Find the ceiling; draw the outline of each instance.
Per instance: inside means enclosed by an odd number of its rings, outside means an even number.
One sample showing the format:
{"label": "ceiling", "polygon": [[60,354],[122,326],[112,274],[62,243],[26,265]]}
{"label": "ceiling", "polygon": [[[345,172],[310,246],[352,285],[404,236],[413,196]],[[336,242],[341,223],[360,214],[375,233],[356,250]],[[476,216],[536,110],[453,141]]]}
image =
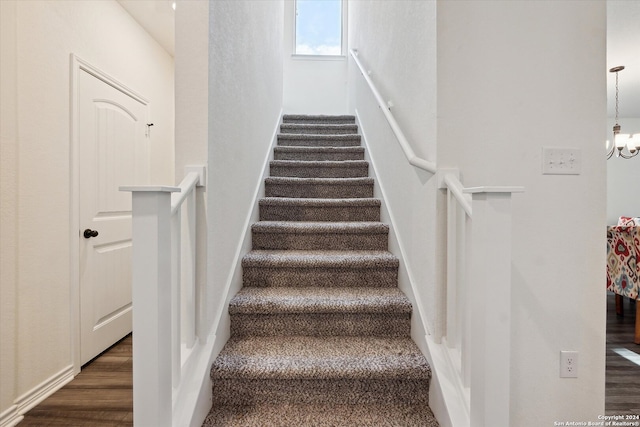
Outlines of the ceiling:
{"label": "ceiling", "polygon": [[173,0],[117,0],[120,5],[172,56],[174,56],[175,50],[175,32],[174,30],[175,12],[172,7]]}
{"label": "ceiling", "polygon": [[[607,109],[609,118],[614,116],[615,82],[615,76],[607,70],[618,65],[624,65],[626,69],[619,73],[619,110],[621,118],[628,117],[640,118],[640,0],[607,0],[607,69],[602,72],[606,72],[608,96],[608,104]],[[173,0],[117,0],[122,7],[169,53],[174,56],[175,47],[174,42],[174,11],[172,7]]]}

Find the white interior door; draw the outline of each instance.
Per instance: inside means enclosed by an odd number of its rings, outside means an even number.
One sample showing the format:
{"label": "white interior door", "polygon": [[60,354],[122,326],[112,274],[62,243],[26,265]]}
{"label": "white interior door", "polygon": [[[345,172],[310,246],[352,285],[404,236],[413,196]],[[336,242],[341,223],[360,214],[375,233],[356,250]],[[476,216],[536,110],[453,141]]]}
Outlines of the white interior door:
{"label": "white interior door", "polygon": [[132,318],[131,275],[131,194],[119,191],[120,185],[141,185],[149,183],[150,152],[147,131],[148,106],[131,96],[84,70],[80,70],[78,78],[79,193],[80,315],[80,349],[81,365],[86,363],[131,331]]}

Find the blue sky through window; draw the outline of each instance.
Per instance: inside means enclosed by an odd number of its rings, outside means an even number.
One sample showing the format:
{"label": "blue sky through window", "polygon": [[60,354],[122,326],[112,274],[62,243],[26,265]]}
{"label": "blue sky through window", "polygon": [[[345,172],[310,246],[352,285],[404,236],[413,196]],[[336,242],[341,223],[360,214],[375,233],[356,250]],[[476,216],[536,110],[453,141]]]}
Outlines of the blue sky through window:
{"label": "blue sky through window", "polygon": [[295,53],[305,55],[341,55],[342,33],[341,0],[296,0],[297,11],[296,18],[296,40]]}

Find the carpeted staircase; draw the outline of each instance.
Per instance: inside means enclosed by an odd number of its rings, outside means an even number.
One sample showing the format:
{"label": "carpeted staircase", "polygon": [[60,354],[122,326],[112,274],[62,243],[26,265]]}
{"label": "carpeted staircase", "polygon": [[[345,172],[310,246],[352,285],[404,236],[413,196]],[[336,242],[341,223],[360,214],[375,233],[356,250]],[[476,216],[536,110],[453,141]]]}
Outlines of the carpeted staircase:
{"label": "carpeted staircase", "polygon": [[429,384],[431,373],[428,363],[410,337],[411,303],[397,287],[399,260],[388,251],[388,226],[380,222],[380,201],[373,198],[373,179],[368,177],[368,167],[353,116],[309,116],[285,115],[265,186],[266,197],[259,201],[260,221],[252,226],[253,250],[244,256],[242,263],[244,288],[230,301],[231,337],[212,366],[213,407],[203,426],[438,426],[428,405]]}

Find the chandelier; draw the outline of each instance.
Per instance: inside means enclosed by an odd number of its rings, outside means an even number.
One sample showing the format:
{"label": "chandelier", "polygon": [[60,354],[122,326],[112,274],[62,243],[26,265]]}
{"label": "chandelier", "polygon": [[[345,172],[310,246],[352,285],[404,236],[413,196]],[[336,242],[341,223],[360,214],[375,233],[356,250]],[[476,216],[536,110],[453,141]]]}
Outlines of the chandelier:
{"label": "chandelier", "polygon": [[618,121],[619,115],[619,99],[618,76],[619,72],[626,68],[623,66],[617,66],[610,69],[609,72],[615,73],[616,77],[615,90],[615,124],[613,127],[613,144],[608,140],[606,141],[607,155],[607,159],[610,159],[616,152],[616,157],[620,157],[625,159],[629,159],[637,156],[640,152],[640,134],[625,134],[621,133],[621,127]]}

